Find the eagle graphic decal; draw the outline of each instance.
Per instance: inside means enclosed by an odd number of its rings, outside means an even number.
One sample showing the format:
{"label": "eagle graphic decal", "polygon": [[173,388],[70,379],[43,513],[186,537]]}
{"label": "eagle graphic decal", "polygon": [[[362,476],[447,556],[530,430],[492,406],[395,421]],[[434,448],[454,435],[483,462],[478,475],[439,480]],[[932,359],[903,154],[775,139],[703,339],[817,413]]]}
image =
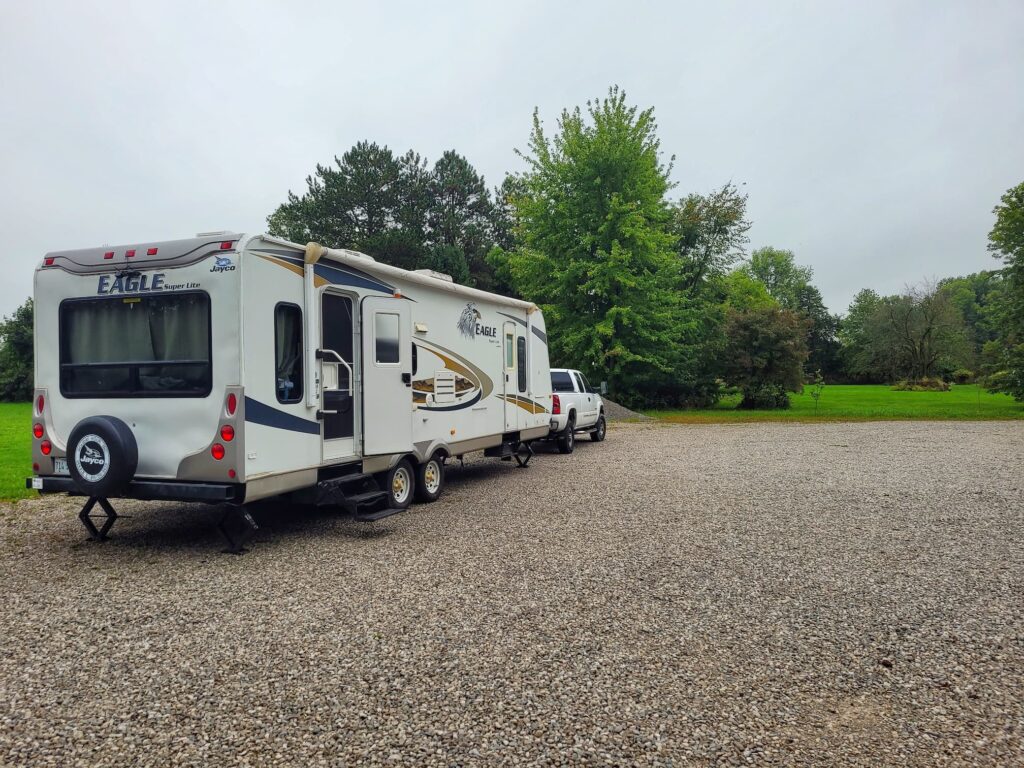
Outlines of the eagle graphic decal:
{"label": "eagle graphic decal", "polygon": [[473,303],[467,303],[466,307],[463,309],[457,325],[461,335],[471,339],[475,339],[477,322],[482,316]]}

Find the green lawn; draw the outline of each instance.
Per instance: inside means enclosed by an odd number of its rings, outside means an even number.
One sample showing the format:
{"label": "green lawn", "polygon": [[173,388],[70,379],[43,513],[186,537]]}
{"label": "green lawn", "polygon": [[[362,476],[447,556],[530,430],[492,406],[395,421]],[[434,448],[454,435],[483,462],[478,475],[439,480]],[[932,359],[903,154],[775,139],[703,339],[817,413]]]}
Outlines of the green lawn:
{"label": "green lawn", "polygon": [[791,409],[784,411],[759,411],[737,410],[739,396],[725,398],[714,408],[691,410],[651,410],[644,413],[663,420],[681,423],[720,423],[774,421],[785,422],[832,421],[925,420],[979,420],[1024,419],[1024,403],[1017,402],[1007,395],[990,393],[974,385],[954,385],[949,392],[909,392],[895,391],[887,385],[826,385],[822,393],[816,410],[809,386],[804,393],[791,395]]}
{"label": "green lawn", "polygon": [[32,403],[0,403],[0,500],[18,499],[36,495],[35,491],[25,490],[25,478],[31,476],[32,459],[31,455]]}

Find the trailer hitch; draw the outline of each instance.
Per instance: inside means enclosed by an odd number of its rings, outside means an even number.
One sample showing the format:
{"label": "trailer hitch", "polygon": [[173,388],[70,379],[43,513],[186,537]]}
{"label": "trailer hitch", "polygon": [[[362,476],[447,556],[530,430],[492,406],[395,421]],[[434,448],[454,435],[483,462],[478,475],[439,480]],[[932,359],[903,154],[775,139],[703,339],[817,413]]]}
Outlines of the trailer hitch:
{"label": "trailer hitch", "polygon": [[[78,516],[80,520],[87,530],[92,541],[103,541],[107,539],[107,534],[119,516],[105,497],[89,497]],[[106,514],[105,519],[96,516],[96,519],[103,519],[101,527],[97,528],[93,520],[92,511],[97,502]]]}

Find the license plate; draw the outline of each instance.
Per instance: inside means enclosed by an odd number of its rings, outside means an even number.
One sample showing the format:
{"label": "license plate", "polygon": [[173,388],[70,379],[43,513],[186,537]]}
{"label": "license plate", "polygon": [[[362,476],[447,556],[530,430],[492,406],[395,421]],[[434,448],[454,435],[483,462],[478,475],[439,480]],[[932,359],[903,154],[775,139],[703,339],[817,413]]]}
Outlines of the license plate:
{"label": "license plate", "polygon": [[69,475],[69,471],[67,461],[65,458],[54,458],[54,473],[60,475]]}

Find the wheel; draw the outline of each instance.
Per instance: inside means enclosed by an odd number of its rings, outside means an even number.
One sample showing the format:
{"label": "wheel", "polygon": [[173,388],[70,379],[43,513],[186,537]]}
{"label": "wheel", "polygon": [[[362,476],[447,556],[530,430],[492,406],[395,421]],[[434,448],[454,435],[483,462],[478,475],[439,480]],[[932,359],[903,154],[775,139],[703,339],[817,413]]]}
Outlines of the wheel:
{"label": "wheel", "polygon": [[429,460],[418,466],[415,491],[417,500],[429,503],[437,500],[441,494],[444,487],[445,473],[445,468],[443,456],[436,452]]}
{"label": "wheel", "polygon": [[415,490],[415,475],[411,464],[408,459],[403,459],[386,473],[383,488],[388,494],[388,504],[391,509],[404,509],[409,506],[413,498]]}
{"label": "wheel", "polygon": [[557,444],[559,452],[563,454],[569,454],[573,452],[575,445],[575,414],[570,414],[566,427],[562,434],[558,437]]}
{"label": "wheel", "polygon": [[599,417],[598,421],[594,429],[590,433],[591,441],[596,442],[600,442],[604,440],[606,436],[606,420],[603,412]]}
{"label": "wheel", "polygon": [[71,432],[68,443],[68,461],[69,473],[80,491],[89,497],[104,497],[113,495],[123,490],[134,477],[138,462],[138,447],[131,429],[122,420],[109,416],[97,416],[84,419],[78,423]]}

